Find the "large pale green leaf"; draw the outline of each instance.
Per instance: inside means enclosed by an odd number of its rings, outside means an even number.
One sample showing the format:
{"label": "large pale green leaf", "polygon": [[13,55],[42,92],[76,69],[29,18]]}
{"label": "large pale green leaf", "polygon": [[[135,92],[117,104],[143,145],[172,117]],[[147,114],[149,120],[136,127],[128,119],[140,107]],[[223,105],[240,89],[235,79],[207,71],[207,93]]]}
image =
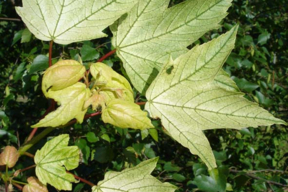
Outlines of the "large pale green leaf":
{"label": "large pale green leaf", "polygon": [[102,110],[102,119],[105,123],[109,123],[118,127],[123,128],[143,129],[152,128],[154,127],[151,122],[151,121],[147,116],[147,112],[142,111],[139,105],[136,104],[132,102],[119,99],[114,99],[109,102],[104,110]]}
{"label": "large pale green leaf", "polygon": [[112,43],[117,49],[117,54],[123,62],[127,73],[133,84],[138,91],[144,93],[158,73],[162,65],[167,63],[169,56],[177,57],[187,51],[186,47],[210,30],[219,27],[219,23],[227,14],[226,12],[231,4],[231,0],[187,0],[184,2],[168,9],[169,0],[141,0],[128,14],[120,18],[111,28],[114,35]]}
{"label": "large pale green leaf", "polygon": [[121,172],[113,172],[111,171],[106,173],[104,180],[99,182],[97,186],[92,187],[92,192],[173,192],[178,188],[168,183],[163,183],[158,180],[154,177],[150,175],[153,170],[156,166],[158,158],[154,158],[141,163],[135,167],[126,169]]}
{"label": "large pale green leaf", "polygon": [[244,98],[242,93],[238,91],[235,85],[221,69],[223,64],[233,48],[237,30],[236,26],[227,33],[203,45],[194,47],[192,50],[173,61],[168,62],[163,68],[155,80],[148,89],[146,95],[148,101],[145,107],[153,118],[161,118],[162,123],[171,136],[184,146],[190,149],[191,153],[198,155],[206,164],[210,170],[216,167],[215,159],[209,143],[202,130],[221,128],[229,128],[240,129],[249,126],[256,127],[260,125],[267,125],[285,123],[274,117],[255,103],[250,102]]}
{"label": "large pale green leaf", "polygon": [[74,60],[61,60],[56,63],[45,71],[44,74],[42,82],[42,90],[45,95],[45,96],[49,97],[47,94],[48,89],[50,89],[54,91],[60,90],[65,88],[76,83],[79,79],[83,77],[85,72],[85,67],[78,62]]}
{"label": "large pale green leaf", "polygon": [[16,7],[16,10],[29,29],[38,39],[46,41],[52,40],[60,44],[67,44],[75,42],[99,38],[108,36],[101,31],[110,25],[122,15],[131,9],[138,0],[23,0],[23,7]]}
{"label": "large pale green leaf", "polygon": [[36,174],[39,180],[45,185],[48,183],[54,187],[59,190],[72,190],[72,186],[71,182],[76,182],[73,175],[67,173],[66,170],[70,170],[74,169],[78,167],[79,161],[80,152],[77,146],[68,146],[69,138],[69,134],[64,134],[56,137],[46,143],[41,149],[36,152],[34,160],[36,165]]}
{"label": "large pale green leaf", "polygon": [[85,84],[78,82],[77,83],[64,89],[56,91],[49,90],[47,94],[49,98],[53,98],[60,106],[57,110],[50,113],[43,119],[39,122],[31,127],[34,127],[32,128],[41,127],[46,127],[50,126],[52,127],[56,127],[60,125],[64,125],[74,118],[79,122],[82,123],[83,121],[84,116],[87,110],[83,108],[85,101],[90,97],[91,93],[91,92],[88,88],[87,89]]}

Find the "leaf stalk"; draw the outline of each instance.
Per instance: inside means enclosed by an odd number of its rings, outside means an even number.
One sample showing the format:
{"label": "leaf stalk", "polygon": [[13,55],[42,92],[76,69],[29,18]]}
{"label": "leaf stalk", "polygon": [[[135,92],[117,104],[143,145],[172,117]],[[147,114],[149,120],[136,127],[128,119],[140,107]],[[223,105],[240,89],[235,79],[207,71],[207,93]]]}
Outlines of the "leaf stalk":
{"label": "leaf stalk", "polygon": [[97,61],[97,62],[101,62],[105,60],[107,58],[112,55],[116,52],[116,49],[113,50],[106,54]]}

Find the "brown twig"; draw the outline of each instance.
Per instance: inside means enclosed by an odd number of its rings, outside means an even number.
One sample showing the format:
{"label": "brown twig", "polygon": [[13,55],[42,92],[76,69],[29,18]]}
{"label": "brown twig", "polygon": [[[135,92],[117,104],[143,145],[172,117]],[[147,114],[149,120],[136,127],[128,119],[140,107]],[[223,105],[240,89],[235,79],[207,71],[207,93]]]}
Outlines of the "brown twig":
{"label": "brown twig", "polygon": [[[251,177],[251,178],[263,181],[269,184],[276,185],[283,187],[288,187],[288,185],[287,185],[273,181],[262,178],[257,176],[253,174],[253,171],[248,172],[236,170],[234,169],[230,169],[229,171],[233,173],[243,173],[249,177]],[[264,170],[260,170],[263,172],[264,172]],[[256,173],[255,170],[254,173]]]}
{"label": "brown twig", "polygon": [[92,187],[96,185],[94,184],[93,183],[82,178],[71,173],[72,172],[65,171],[68,173],[74,176],[75,179],[80,180],[80,181],[89,185]]}
{"label": "brown twig", "polygon": [[52,65],[52,55],[53,45],[53,41],[50,41],[49,46],[49,67],[53,66]]}
{"label": "brown twig", "polygon": [[101,62],[105,60],[107,58],[112,55],[116,52],[116,49],[113,50],[106,54],[97,61],[97,62]]}
{"label": "brown twig", "polygon": [[23,154],[31,158],[34,158],[34,155],[30,153],[26,152]]}
{"label": "brown twig", "polygon": [[14,21],[21,22],[21,19],[15,18],[10,18],[0,17],[0,20],[9,21]]}
{"label": "brown twig", "polygon": [[27,167],[23,169],[21,169],[17,171],[18,173],[26,171],[35,167],[36,167],[36,165],[32,165],[32,166]]}
{"label": "brown twig", "polygon": [[140,105],[145,105],[147,103],[145,102],[138,102],[135,104]]}
{"label": "brown twig", "polygon": [[[16,183],[13,182],[11,183],[21,191],[23,190],[23,187],[20,185]],[[14,191],[14,190],[13,189],[13,191]]]}
{"label": "brown twig", "polygon": [[[31,132],[25,143],[26,143],[32,139],[36,133],[38,129],[39,128],[34,128]],[[48,113],[52,111],[54,107],[53,104],[54,103],[50,104],[50,106],[41,117],[42,120]],[[54,100],[53,102],[55,103]]]}

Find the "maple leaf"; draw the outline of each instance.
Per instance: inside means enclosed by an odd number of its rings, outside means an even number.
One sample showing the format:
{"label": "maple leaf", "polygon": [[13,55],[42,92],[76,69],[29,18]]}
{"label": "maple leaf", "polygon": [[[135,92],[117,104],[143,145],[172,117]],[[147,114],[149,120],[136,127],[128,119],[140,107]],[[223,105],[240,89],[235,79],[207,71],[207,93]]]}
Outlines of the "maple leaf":
{"label": "maple leaf", "polygon": [[45,185],[50,184],[59,190],[72,190],[72,186],[71,182],[76,182],[74,176],[66,172],[66,170],[70,170],[74,169],[78,167],[79,163],[80,152],[77,146],[68,146],[69,138],[69,134],[64,134],[58,136],[47,142],[41,149],[36,152],[34,160],[36,165],[36,174],[40,182]]}
{"label": "maple leaf", "polygon": [[234,27],[227,33],[203,45],[195,47],[187,53],[179,57],[174,61],[172,60],[166,64],[148,89],[146,95],[148,101],[145,108],[153,118],[160,118],[163,125],[173,138],[186,147],[194,154],[198,155],[210,169],[216,168],[216,164],[214,156],[208,140],[202,131],[208,129],[227,128],[241,129],[249,126],[256,127],[260,125],[264,125],[281,124],[286,122],[279,119],[275,118],[265,110],[261,108],[255,103],[250,102],[243,97],[244,94],[238,91],[221,69],[223,65],[234,46],[235,38],[237,31],[237,27]]}
{"label": "maple leaf", "polygon": [[131,9],[138,0],[61,0],[57,1],[53,0],[23,0],[23,7],[16,7],[16,10],[28,28],[38,39],[46,41],[52,40],[60,44],[69,44],[69,43],[99,38],[107,36],[102,31],[114,22],[122,15]]}
{"label": "maple leaf", "polygon": [[121,172],[114,172],[110,171],[105,174],[104,180],[99,182],[97,186],[92,187],[92,192],[130,192],[134,191],[141,192],[155,191],[160,192],[171,192],[176,191],[177,187],[171,184],[167,183],[163,183],[159,181],[154,177],[150,175],[153,170],[156,166],[158,159],[159,158],[155,158],[142,162],[135,167],[126,169]]}
{"label": "maple leaf", "polygon": [[56,127],[60,125],[64,125],[74,118],[79,122],[82,123],[83,121],[84,116],[87,111],[88,110],[83,108],[85,101],[90,97],[91,93],[91,92],[88,88],[87,89],[85,84],[78,82],[73,85],[63,89],[56,91],[49,90],[47,94],[50,97],[48,98],[52,98],[61,106],[57,108],[57,110],[52,112],[45,116],[46,117],[36,124],[30,127],[33,127],[31,128],[42,127],[46,127],[50,126],[52,127]]}
{"label": "maple leaf", "polygon": [[124,67],[132,83],[137,90],[144,94],[147,89],[157,75],[163,64],[166,64],[171,56],[175,58],[187,52],[187,47],[207,32],[211,30],[219,27],[219,22],[227,15],[226,11],[231,6],[231,0],[187,0],[184,2],[167,9],[170,0],[141,0],[128,14],[120,18],[111,28],[114,35],[112,42],[117,50],[117,54],[124,63]]}

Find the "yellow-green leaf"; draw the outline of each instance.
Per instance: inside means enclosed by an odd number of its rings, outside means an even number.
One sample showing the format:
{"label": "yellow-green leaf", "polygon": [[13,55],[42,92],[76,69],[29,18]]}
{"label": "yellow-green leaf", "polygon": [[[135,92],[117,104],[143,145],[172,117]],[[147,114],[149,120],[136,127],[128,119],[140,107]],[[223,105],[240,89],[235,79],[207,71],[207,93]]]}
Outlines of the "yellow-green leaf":
{"label": "yellow-green leaf", "polygon": [[64,89],[56,91],[49,90],[47,94],[48,94],[49,98],[53,98],[60,105],[57,109],[57,110],[50,113],[43,119],[39,122],[31,127],[34,127],[32,128],[41,127],[46,127],[50,126],[52,127],[56,127],[60,125],[64,125],[74,118],[79,122],[82,123],[83,121],[84,116],[87,110],[83,108],[84,106],[85,101],[90,97],[91,93],[91,92],[88,88],[87,89],[85,84],[78,82],[77,83]]}
{"label": "yellow-green leaf", "polygon": [[121,172],[116,172],[110,171],[105,174],[104,180],[99,182],[97,186],[92,187],[92,192],[173,192],[178,188],[171,184],[167,183],[163,183],[158,180],[154,177],[150,175],[153,170],[156,166],[158,158],[154,158],[141,163],[135,167],[126,169]]}
{"label": "yellow-green leaf", "polygon": [[42,90],[44,94],[48,97],[47,93],[48,89],[55,91],[63,89],[74,84],[82,78],[85,72],[85,67],[78,62],[74,60],[61,60],[56,63],[45,71],[44,74],[42,82]]}
{"label": "yellow-green leaf", "polygon": [[105,101],[107,102],[113,99],[117,98],[129,101],[134,101],[133,92],[131,87],[128,81],[122,76],[116,72],[110,67],[103,63],[99,63],[92,64],[90,68],[91,73],[92,75],[96,80],[96,84],[98,84],[101,89],[101,93],[106,96]]}
{"label": "yellow-green leaf", "polygon": [[92,105],[92,109],[95,110],[97,110],[97,107],[100,106],[101,106],[103,110],[106,106],[105,105],[105,95],[101,94],[101,93],[99,94],[98,92],[94,92],[91,97],[87,100],[85,101],[84,105],[84,109],[88,108],[91,104]]}
{"label": "yellow-green leaf", "polygon": [[102,111],[102,119],[105,123],[109,123],[118,127],[123,128],[144,129],[148,128],[152,128],[154,127],[151,122],[151,121],[147,116],[147,112],[142,111],[139,105],[135,104],[135,103],[118,99],[113,99],[115,100],[112,100],[108,103],[106,108]]}
{"label": "yellow-green leaf", "polygon": [[47,142],[41,149],[36,152],[34,160],[36,165],[36,174],[41,183],[45,185],[48,183],[54,187],[59,190],[72,190],[72,186],[71,182],[76,182],[74,176],[66,172],[66,170],[71,170],[77,168],[79,164],[80,151],[79,151],[78,147],[74,146],[68,146],[69,138],[69,134],[64,134],[58,136]]}
{"label": "yellow-green leaf", "polygon": [[219,27],[219,22],[227,15],[227,11],[231,4],[231,0],[187,0],[168,9],[170,0],[142,0],[132,8],[128,14],[120,18],[111,28],[114,35],[112,42],[117,50],[117,54],[122,60],[125,69],[132,83],[137,90],[144,94],[147,89],[157,75],[162,66],[168,62],[170,55],[173,59],[187,52],[187,47],[207,32],[211,30]]}
{"label": "yellow-green leaf", "polygon": [[165,129],[169,132],[172,137],[184,146],[190,149],[191,153],[198,155],[210,169],[216,168],[216,163],[209,142],[202,131],[207,129],[228,128],[240,129],[249,126],[256,127],[260,125],[267,125],[284,123],[283,121],[274,117],[255,103],[250,102],[244,98],[242,93],[237,90],[232,82],[222,70],[221,68],[234,46],[235,39],[238,27],[234,27],[227,33],[203,45],[194,47],[191,51],[166,64],[147,91],[146,96],[148,101],[145,107],[153,118],[160,118]]}
{"label": "yellow-green leaf", "polygon": [[114,22],[122,15],[131,9],[138,0],[63,0],[23,0],[23,7],[16,7],[17,12],[31,32],[40,40],[48,41],[52,40],[60,44],[68,44],[74,42],[89,40],[108,36],[102,32],[102,31]]}

